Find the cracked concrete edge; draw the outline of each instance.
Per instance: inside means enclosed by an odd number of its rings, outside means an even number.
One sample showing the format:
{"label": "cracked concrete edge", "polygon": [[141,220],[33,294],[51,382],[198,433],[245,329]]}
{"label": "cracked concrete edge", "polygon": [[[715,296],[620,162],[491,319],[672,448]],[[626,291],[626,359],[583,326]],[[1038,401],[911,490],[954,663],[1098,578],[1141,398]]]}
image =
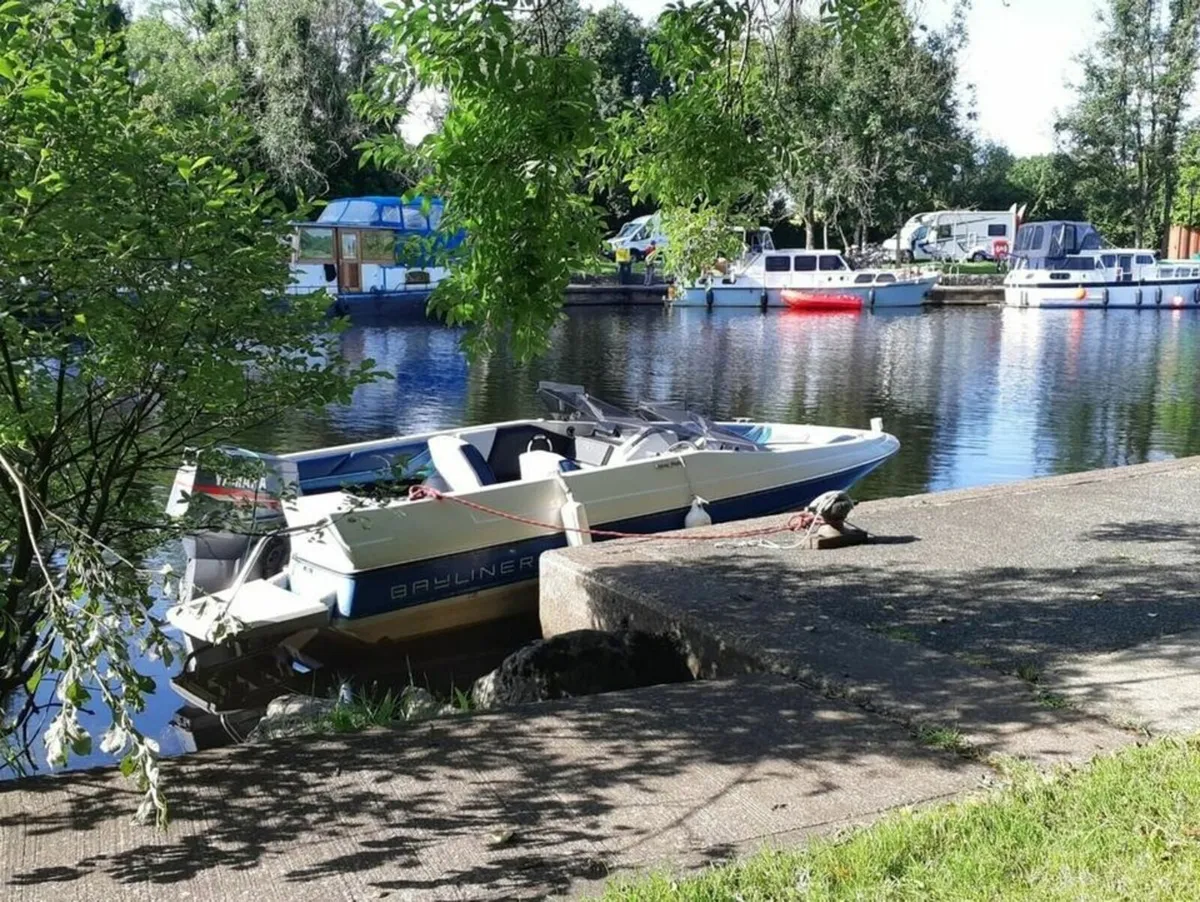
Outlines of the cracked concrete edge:
{"label": "cracked concrete edge", "polygon": [[[956,734],[956,753],[985,762],[997,757],[1044,759],[1049,763],[1085,761],[1099,752],[1129,744],[1136,738],[1120,727],[1087,712],[1064,708],[1056,725],[1041,725],[1044,730],[1077,731],[1080,748],[1077,753],[1031,749],[1027,735],[1024,743],[1010,731],[974,729],[941,709],[931,710],[918,702],[901,700],[881,686],[864,686],[804,664],[796,656],[763,648],[735,631],[718,636],[704,621],[649,592],[626,586],[589,562],[578,561],[565,552],[548,552],[541,557],[539,612],[544,636],[548,637],[571,630],[585,628],[611,630],[630,628],[673,636],[682,645],[694,676],[701,679],[726,678],[753,673],[778,674],[831,698],[840,699],[904,727],[916,741],[928,744],[929,731],[944,730]],[[1044,708],[1035,687],[1016,677],[975,667],[953,656],[842,622],[826,620],[821,630],[852,640],[866,650],[873,646],[908,657],[916,666],[934,667],[986,678],[1008,700],[1000,702],[1036,716]],[[613,558],[645,550],[635,545],[609,545]]]}

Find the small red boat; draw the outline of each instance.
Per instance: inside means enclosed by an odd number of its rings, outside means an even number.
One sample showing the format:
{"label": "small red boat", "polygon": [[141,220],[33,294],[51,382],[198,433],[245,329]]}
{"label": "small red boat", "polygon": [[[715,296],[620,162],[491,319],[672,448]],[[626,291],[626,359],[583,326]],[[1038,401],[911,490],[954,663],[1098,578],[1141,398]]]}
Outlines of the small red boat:
{"label": "small red boat", "polygon": [[863,300],[858,296],[847,293],[825,292],[811,290],[783,289],[781,293],[781,298],[786,306],[794,310],[860,310],[863,306]]}

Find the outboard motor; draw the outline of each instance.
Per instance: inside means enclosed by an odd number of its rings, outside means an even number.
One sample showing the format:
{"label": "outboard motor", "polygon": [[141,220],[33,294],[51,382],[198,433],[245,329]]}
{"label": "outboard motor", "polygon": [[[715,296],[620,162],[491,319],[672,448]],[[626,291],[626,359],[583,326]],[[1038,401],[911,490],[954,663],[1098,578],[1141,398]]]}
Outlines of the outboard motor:
{"label": "outboard motor", "polygon": [[[180,596],[187,599],[195,589],[207,595],[232,585],[244,561],[260,537],[286,525],[281,505],[286,494],[297,491],[298,474],[295,462],[238,449],[225,449],[195,455],[177,471],[166,508],[169,517],[187,518],[196,525],[181,541],[188,559]],[[270,577],[284,568],[290,549],[286,536],[277,536],[268,542],[248,579]]]}

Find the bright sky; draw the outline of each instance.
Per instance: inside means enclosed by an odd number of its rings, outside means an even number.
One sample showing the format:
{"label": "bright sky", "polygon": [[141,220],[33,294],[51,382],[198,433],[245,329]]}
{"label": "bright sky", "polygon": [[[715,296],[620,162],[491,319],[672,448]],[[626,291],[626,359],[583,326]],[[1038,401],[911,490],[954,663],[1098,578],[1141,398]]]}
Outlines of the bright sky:
{"label": "bright sky", "polygon": [[[1006,145],[1017,155],[1043,153],[1054,148],[1053,124],[1057,114],[1071,104],[1072,93],[1067,83],[1079,78],[1077,59],[1099,32],[1099,12],[1103,0],[974,0],[968,19],[969,41],[960,59],[960,81],[974,86],[979,134]],[[945,25],[953,0],[919,0],[919,20],[932,27]],[[623,0],[624,5],[644,19],[656,17],[668,0]],[[604,7],[610,0],[584,0],[586,6]]]}

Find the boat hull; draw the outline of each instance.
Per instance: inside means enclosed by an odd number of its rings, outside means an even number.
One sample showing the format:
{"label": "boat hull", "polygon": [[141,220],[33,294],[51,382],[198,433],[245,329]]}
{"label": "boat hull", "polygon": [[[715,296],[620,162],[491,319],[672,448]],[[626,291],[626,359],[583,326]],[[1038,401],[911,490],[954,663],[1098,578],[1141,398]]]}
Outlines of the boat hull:
{"label": "boat hull", "polygon": [[708,294],[711,289],[713,307],[744,307],[761,308],[765,291],[767,308],[784,308],[789,307],[783,296],[785,291],[813,295],[825,293],[857,299],[862,308],[873,309],[888,307],[915,307],[923,304],[936,279],[932,278],[927,280],[858,286],[849,285],[826,289],[789,289],[734,285],[692,286],[672,302],[676,307],[709,307]]}
{"label": "boat hull", "polygon": [[1039,308],[1148,309],[1167,308],[1171,309],[1200,308],[1200,282],[1173,282],[1164,284],[1128,283],[1096,285],[1078,284],[1048,287],[1034,286],[1006,285],[1004,294],[1006,306]]}

